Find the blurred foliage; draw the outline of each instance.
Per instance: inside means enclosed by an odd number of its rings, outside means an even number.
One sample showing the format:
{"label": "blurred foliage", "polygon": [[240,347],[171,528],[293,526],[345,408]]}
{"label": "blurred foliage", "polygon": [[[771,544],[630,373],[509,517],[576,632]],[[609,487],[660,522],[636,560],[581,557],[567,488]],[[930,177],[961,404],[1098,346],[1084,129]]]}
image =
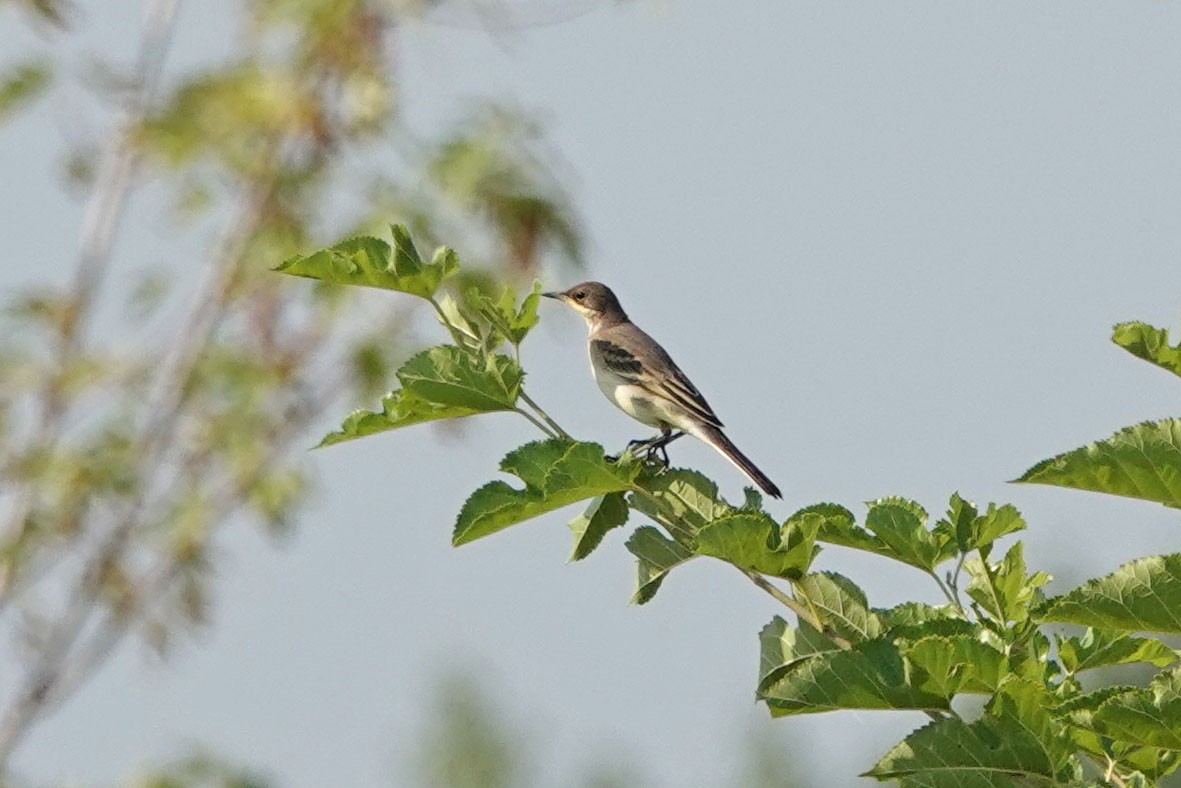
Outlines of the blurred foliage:
{"label": "blurred foliage", "polygon": [[[185,628],[207,622],[212,608],[217,533],[228,524],[252,521],[276,536],[288,532],[313,489],[303,452],[323,411],[389,390],[394,360],[412,355],[411,330],[427,313],[364,299],[339,286],[302,287],[267,271],[312,244],[325,244],[391,218],[480,247],[481,269],[447,284],[440,300],[475,286],[498,296],[506,282],[536,275],[546,263],[580,262],[581,228],[539,126],[516,109],[474,101],[455,107],[456,124],[430,139],[411,137],[403,114],[397,40],[408,20],[434,3],[384,0],[247,0],[216,8],[238,14],[238,33],[225,57],[176,74],[161,73],[177,16],[170,0],[145,0],[145,29],[120,39],[121,50],[96,59],[88,51],[82,80],[48,79],[73,72],[71,36],[86,19],[66,0],[3,0],[0,15],[15,7],[44,34],[40,51],[0,75],[0,119],[36,106],[30,99],[58,89],[89,90],[98,99],[75,126],[106,130],[66,151],[69,185],[82,190],[86,205],[74,274],[68,283],[43,282],[10,298],[0,321],[0,617],[21,647],[23,670],[7,676],[0,708],[0,778],[12,750],[50,708],[62,704],[130,634],[165,654]],[[172,209],[165,263],[131,272],[116,258],[120,227],[138,189],[149,182]],[[185,24],[202,24],[202,14],[189,14]],[[433,391],[430,380],[409,386]],[[125,318],[111,328],[105,316]]]}
{"label": "blurred foliage", "polygon": [[496,709],[472,677],[453,675],[437,687],[433,708],[426,717],[410,758],[411,782],[416,785],[443,788],[512,788],[529,784],[528,736]]}
{"label": "blurred foliage", "polygon": [[264,777],[254,773],[249,769],[232,765],[213,754],[202,752],[184,758],[128,782],[128,788],[268,788],[272,783]]}
{"label": "blurred foliage", "polygon": [[2,123],[48,88],[51,80],[51,73],[47,64],[39,61],[21,63],[5,72],[0,72],[0,123]]}
{"label": "blurred foliage", "polygon": [[[535,788],[539,785],[552,785],[556,788],[650,788],[661,783],[652,779],[643,763],[605,743],[587,746],[590,756],[579,755],[580,764],[558,763],[557,774],[541,775],[537,754],[551,745],[555,732],[522,715],[486,690],[486,669],[475,672],[448,671],[436,683],[413,728],[397,746],[389,785],[423,788]],[[723,788],[795,788],[809,783],[793,749],[780,733],[761,726],[735,738],[734,743],[719,743],[720,761],[735,764],[729,775],[724,772],[716,784]],[[252,769],[237,766],[204,750],[126,781],[127,788],[276,788],[280,783]],[[736,744],[733,758],[726,752]],[[547,757],[551,770],[555,759]]]}

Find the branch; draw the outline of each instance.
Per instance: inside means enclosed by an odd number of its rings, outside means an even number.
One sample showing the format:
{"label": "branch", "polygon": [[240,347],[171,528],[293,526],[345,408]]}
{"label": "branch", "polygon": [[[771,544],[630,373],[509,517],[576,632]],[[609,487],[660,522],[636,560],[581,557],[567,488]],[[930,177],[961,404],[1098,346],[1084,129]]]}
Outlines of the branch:
{"label": "branch", "polygon": [[[37,423],[29,443],[30,453],[40,455],[51,454],[59,439],[67,410],[62,378],[83,344],[83,336],[94,299],[100,289],[110,261],[114,240],[123,219],[140,157],[132,135],[151,109],[173,33],[179,0],[147,0],[146,23],[141,39],[133,77],[137,88],[124,110],[123,117],[110,135],[101,155],[94,188],[84,210],[73,282],[66,301],[65,315],[59,330],[53,363],[39,397]],[[0,599],[6,598],[14,584],[21,544],[29,534],[29,518],[36,499],[35,486],[27,481],[19,493],[2,540],[10,556],[0,567]]]}
{"label": "branch", "polygon": [[537,419],[534,415],[523,409],[518,407],[519,408],[514,408],[514,412],[518,413],[529,421],[550,438],[556,438],[559,436],[553,432],[543,423]]}
{"label": "branch", "polygon": [[219,250],[211,265],[212,270],[174,346],[160,368],[154,391],[149,395],[138,437],[138,477],[141,481],[138,493],[116,517],[117,522],[86,561],[60,617],[54,622],[35,663],[26,674],[23,684],[0,721],[0,774],[4,770],[12,751],[43,711],[48,698],[55,694],[65,661],[93,615],[101,594],[102,579],[121,555],[148,508],[156,475],[163,466],[163,453],[170,444],[191,377],[221,317],[232,280],[240,264],[245,247],[261,219],[263,206],[270,195],[278,169],[270,168],[271,177],[247,190],[246,210],[236,212],[219,245]]}
{"label": "branch", "polygon": [[534,410],[557,435],[567,440],[574,440],[574,438],[559,425],[522,389],[519,394],[520,398]]}
{"label": "branch", "polygon": [[930,570],[928,573],[932,578],[950,603],[958,609],[962,615],[964,611],[958,600],[947,585],[940,579],[934,570]]}
{"label": "branch", "polygon": [[[87,682],[112,655],[134,622],[141,620],[164,598],[185,565],[183,558],[170,554],[158,562],[156,567],[145,572],[134,585],[138,590],[129,609],[109,612],[86,642],[78,647],[67,665],[62,667],[52,693],[44,699],[46,709],[55,706]],[[270,449],[243,475],[226,483],[224,490],[213,497],[220,503],[207,519],[213,525],[201,536],[206,543],[242,506],[246,493],[293,448],[296,439],[304,434],[299,430],[289,430],[286,435],[274,433],[268,443]],[[321,412],[339,393],[339,385],[331,385],[310,396],[302,405],[294,407],[282,425],[305,422],[308,416]]]}

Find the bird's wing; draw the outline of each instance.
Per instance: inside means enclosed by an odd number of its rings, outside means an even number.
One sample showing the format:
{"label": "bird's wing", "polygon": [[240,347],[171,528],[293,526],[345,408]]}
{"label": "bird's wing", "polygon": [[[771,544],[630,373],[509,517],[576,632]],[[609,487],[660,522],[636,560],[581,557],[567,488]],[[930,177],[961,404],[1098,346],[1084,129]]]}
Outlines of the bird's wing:
{"label": "bird's wing", "polygon": [[620,377],[640,386],[653,395],[672,401],[706,424],[720,428],[724,426],[703,396],[683,372],[659,345],[636,329],[643,342],[628,341],[629,337],[613,337],[592,339],[592,345],[599,355],[605,367]]}

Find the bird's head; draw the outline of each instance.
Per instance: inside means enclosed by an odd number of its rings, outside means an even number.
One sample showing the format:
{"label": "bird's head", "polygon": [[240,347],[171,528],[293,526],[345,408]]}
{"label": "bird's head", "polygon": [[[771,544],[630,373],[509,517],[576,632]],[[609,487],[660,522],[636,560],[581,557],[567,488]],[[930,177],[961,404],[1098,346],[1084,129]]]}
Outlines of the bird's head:
{"label": "bird's head", "polygon": [[599,323],[605,318],[615,322],[626,320],[626,316],[613,292],[606,286],[598,282],[588,281],[574,286],[565,291],[543,293],[544,296],[562,301],[579,313],[592,325]]}

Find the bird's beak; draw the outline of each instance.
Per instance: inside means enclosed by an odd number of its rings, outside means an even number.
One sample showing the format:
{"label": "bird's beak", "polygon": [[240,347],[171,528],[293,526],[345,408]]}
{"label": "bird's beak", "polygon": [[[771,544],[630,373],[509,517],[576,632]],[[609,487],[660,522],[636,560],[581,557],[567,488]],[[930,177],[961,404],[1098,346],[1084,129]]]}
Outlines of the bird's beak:
{"label": "bird's beak", "polygon": [[541,294],[544,298],[545,297],[558,300],[563,300],[564,296],[563,292],[554,291],[549,292],[545,292]]}

